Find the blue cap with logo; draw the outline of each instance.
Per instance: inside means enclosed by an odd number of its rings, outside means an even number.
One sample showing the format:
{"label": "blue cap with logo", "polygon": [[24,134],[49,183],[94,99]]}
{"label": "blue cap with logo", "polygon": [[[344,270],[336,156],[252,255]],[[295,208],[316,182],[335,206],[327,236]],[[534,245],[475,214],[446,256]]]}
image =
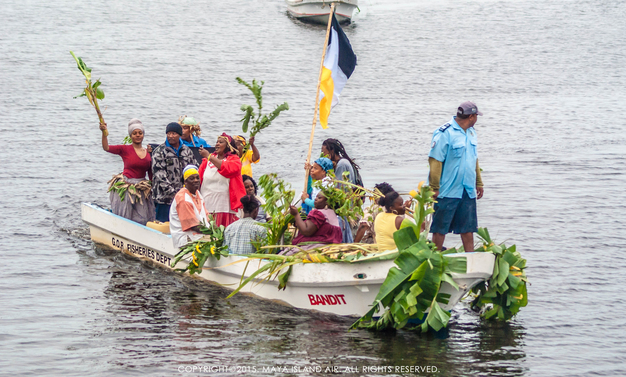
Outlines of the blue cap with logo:
{"label": "blue cap with logo", "polygon": [[476,104],[470,101],[465,101],[467,102],[464,102],[459,106],[457,111],[457,115],[471,115],[476,114],[482,116],[483,114],[482,112],[478,111]]}

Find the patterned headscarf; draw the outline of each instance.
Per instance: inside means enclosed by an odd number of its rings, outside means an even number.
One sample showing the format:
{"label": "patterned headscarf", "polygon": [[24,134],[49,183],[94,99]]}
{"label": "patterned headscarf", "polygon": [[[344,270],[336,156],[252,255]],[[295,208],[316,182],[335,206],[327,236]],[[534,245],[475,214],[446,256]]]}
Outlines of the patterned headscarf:
{"label": "patterned headscarf", "polygon": [[222,135],[218,136],[218,139],[222,139],[226,141],[229,150],[225,152],[225,154],[232,153],[237,154],[237,150],[234,146],[233,138],[225,133],[222,133]]}
{"label": "patterned headscarf", "polygon": [[247,143],[245,137],[244,137],[240,135],[236,135],[238,136],[234,136],[234,139],[241,142],[244,147]]}
{"label": "patterned headscarf", "polygon": [[334,166],[331,160],[325,157],[321,157],[314,161],[314,163],[318,164],[323,169],[327,172],[330,170],[334,169]]}

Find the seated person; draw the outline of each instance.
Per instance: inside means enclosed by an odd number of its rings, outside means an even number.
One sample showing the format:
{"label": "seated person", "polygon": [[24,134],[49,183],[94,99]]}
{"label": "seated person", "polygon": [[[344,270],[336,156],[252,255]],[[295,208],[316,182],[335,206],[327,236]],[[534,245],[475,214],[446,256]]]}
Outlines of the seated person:
{"label": "seated person", "polygon": [[249,254],[256,253],[257,249],[254,244],[261,242],[266,238],[267,230],[264,226],[260,225],[255,219],[257,217],[260,206],[259,202],[254,195],[248,194],[239,199],[243,206],[243,217],[229,225],[224,232],[224,243],[228,246],[230,254]]}
{"label": "seated person", "polygon": [[307,249],[319,246],[321,244],[337,244],[342,242],[342,232],[339,226],[338,218],[333,209],[329,209],[327,205],[327,199],[323,194],[323,192],[319,192],[316,197],[314,203],[314,208],[309,213],[305,221],[302,219],[297,208],[290,205],[290,213],[295,217],[295,225],[298,231],[298,235],[294,237],[292,244],[297,245],[304,243],[313,243],[301,247]]}
{"label": "seated person", "polygon": [[381,252],[388,250],[393,250],[397,248],[394,240],[393,235],[400,227],[404,218],[405,210],[405,206],[400,195],[395,191],[391,191],[379,200],[379,204],[385,208],[385,212],[378,214],[374,221],[374,229],[376,237],[376,242]]}
{"label": "seated person", "polygon": [[[254,179],[250,176],[243,174],[242,178],[247,195],[253,195],[259,202],[261,206],[265,204],[263,199],[258,195],[258,188],[257,184]],[[262,207],[258,207],[258,214],[255,219],[256,221],[265,223],[268,219],[267,215]]]}
{"label": "seated person", "polygon": [[183,171],[184,183],[184,187],[180,189],[173,199],[170,209],[169,217],[170,231],[172,238],[175,247],[180,248],[192,241],[200,239],[203,235],[200,230],[200,224],[208,224],[207,215],[202,197],[199,192],[200,182],[200,177],[196,166],[192,165],[188,165]]}
{"label": "seated person", "polygon": [[332,184],[332,179],[326,175],[330,170],[334,168],[332,161],[324,156],[314,161],[313,165],[305,165],[305,170],[310,168],[307,187],[307,193],[302,193],[301,197],[303,205],[301,206],[307,215],[311,209],[314,208],[314,201],[321,190],[318,188],[313,186],[313,180],[317,181],[321,180],[325,188]]}
{"label": "seated person", "polygon": [[[364,209],[364,213],[359,222],[359,227],[354,238],[354,243],[366,243],[371,244],[376,243],[374,228],[374,222],[377,215],[383,211],[380,201],[385,198],[380,198],[375,200],[374,204]],[[383,196],[390,192],[395,191],[391,185],[385,182],[383,182],[374,186],[375,190],[378,190]]]}

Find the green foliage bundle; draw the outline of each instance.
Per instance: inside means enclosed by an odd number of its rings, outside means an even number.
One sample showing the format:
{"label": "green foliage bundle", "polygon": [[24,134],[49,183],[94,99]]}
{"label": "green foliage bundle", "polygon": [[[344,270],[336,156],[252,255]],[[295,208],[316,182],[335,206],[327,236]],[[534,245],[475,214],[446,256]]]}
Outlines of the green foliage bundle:
{"label": "green foliage bundle", "polygon": [[327,200],[328,207],[334,209],[335,213],[340,217],[345,217],[350,221],[357,220],[364,215],[362,208],[363,203],[362,198],[366,191],[364,188],[352,184],[347,181],[349,172],[345,172],[341,180],[336,180],[333,172],[327,172],[328,176],[333,179],[332,184],[327,184],[322,180],[314,182],[313,185],[320,189]]}
{"label": "green foliage bundle", "polygon": [[261,195],[266,203],[261,206],[272,221],[261,225],[267,226],[267,237],[266,239],[267,245],[276,245],[283,244],[282,240],[288,228],[289,223],[293,221],[293,217],[289,212],[289,208],[295,196],[295,190],[291,190],[291,185],[283,180],[278,178],[275,173],[262,175],[259,179],[258,184],[262,191]]}
{"label": "green foliage bundle", "polygon": [[[466,273],[466,258],[445,258],[432,242],[427,240],[428,231],[420,232],[427,214],[431,213],[434,200],[432,199],[433,191],[429,186],[421,186],[418,192],[411,192],[415,205],[414,217],[417,223],[408,222],[393,234],[399,254],[394,262],[398,267],[391,268],[373,303],[372,309],[350,327],[380,330],[390,328],[400,329],[406,326],[410,319],[424,320],[420,328],[424,332],[431,328],[437,331],[446,326],[451,314],[441,308],[440,303],[447,304],[450,296],[439,292],[442,283],[446,282],[458,289],[457,285],[452,278],[451,273]],[[383,312],[377,321],[372,318],[382,307]],[[454,249],[448,249],[449,254],[457,251]]]}
{"label": "green foliage bundle", "polygon": [[[393,234],[400,253],[394,262],[399,267],[392,267],[373,303],[372,309],[350,327],[380,330],[390,328],[400,329],[406,326],[409,320],[416,318],[424,321],[421,326],[423,332],[427,331],[429,327],[437,331],[446,326],[450,317],[450,313],[442,309],[438,303],[447,304],[450,296],[439,292],[442,283],[447,282],[458,289],[457,285],[452,278],[451,273],[466,273],[466,258],[445,258],[441,252],[437,251],[433,243],[417,239],[412,229],[404,228]],[[373,320],[373,316],[378,313],[381,307],[384,309],[378,320]]]}
{"label": "green foliage bundle", "polygon": [[[256,271],[242,281],[240,285],[229,297],[233,296],[251,281],[278,279],[280,290],[285,288],[294,265],[308,263],[357,263],[368,261],[393,259],[397,267],[391,268],[376,297],[370,310],[350,327],[376,330],[405,328],[411,319],[423,321],[418,327],[423,333],[431,329],[438,331],[448,325],[451,314],[440,306],[449,303],[450,295],[439,292],[442,284],[446,283],[458,290],[458,286],[452,277],[453,273],[463,274],[467,272],[467,258],[461,255],[446,257],[445,254],[460,253],[454,248],[439,252],[434,244],[427,239],[428,226],[424,226],[427,216],[433,212],[433,189],[420,184],[419,191],[412,191],[415,224],[411,222],[403,223],[401,229],[394,233],[394,240],[398,248],[395,252],[376,253],[365,245],[351,244],[329,245],[307,250],[301,249],[291,256],[274,255],[261,253],[248,255],[246,259],[236,262],[265,261]],[[472,290],[477,295],[472,305],[484,309],[483,317],[509,320],[527,303],[526,276],[524,272],[526,262],[515,249],[515,245],[507,248],[504,244],[494,245],[486,228],[480,228],[477,233],[483,241],[483,251],[495,254],[494,272],[488,283],[480,284]],[[261,177],[265,200],[271,203],[265,210],[280,220],[271,242],[260,249],[276,249],[284,246],[278,243],[290,220],[285,214],[295,193],[281,180],[273,174]],[[337,192],[341,189],[321,187],[326,189],[334,204],[348,199]],[[363,189],[367,193],[376,197],[376,193]],[[378,318],[373,317],[382,310]]]}
{"label": "green foliage bundle", "polygon": [[196,273],[200,274],[206,261],[209,257],[213,257],[219,260],[221,256],[228,256],[228,246],[224,244],[224,232],[225,228],[223,225],[217,226],[213,217],[210,214],[208,218],[209,223],[201,226],[201,230],[204,235],[200,240],[191,242],[182,247],[180,252],[175,255],[171,265],[174,268],[179,261],[188,254],[192,254],[191,260],[183,271],[187,271],[192,275]]}
{"label": "green foliage bundle", "polygon": [[[92,69],[87,66],[85,62],[81,58],[76,56],[71,50],[70,53],[76,61],[78,68],[81,72],[85,78],[86,86],[82,93],[74,97],[75,98],[86,96],[90,103],[95,109],[99,118],[100,124],[105,124],[101,111],[99,107],[98,100],[102,100],[106,97],[103,91],[100,87],[101,83],[99,79],[94,83],[92,83],[91,75]],[[108,136],[108,131],[104,131],[105,136]]]}
{"label": "green foliage bundle", "polygon": [[[394,233],[394,239],[399,251],[399,255],[394,262],[398,267],[391,268],[374,302],[371,310],[350,327],[380,330],[390,328],[404,328],[411,319],[422,319],[421,330],[424,332],[431,328],[436,331],[447,326],[451,314],[442,309],[439,303],[447,304],[450,296],[439,292],[442,283],[446,282],[458,290],[458,286],[452,277],[451,273],[466,273],[466,257],[444,257],[444,255],[459,252],[453,248],[442,252],[436,249],[435,244],[427,240],[428,227],[424,227],[424,231],[420,232],[428,214],[433,213],[433,192],[431,188],[420,184],[419,192],[413,191],[409,194],[414,198],[415,207],[414,218],[417,223],[403,222],[401,229]],[[496,317],[503,320],[511,319],[527,303],[526,276],[524,272],[526,261],[515,249],[515,245],[508,248],[503,244],[495,245],[492,241],[486,228],[479,228],[478,235],[483,241],[483,251],[492,253],[496,255],[493,274],[488,283],[479,284],[471,290],[478,295],[473,302],[473,306],[481,308],[489,304],[490,308],[482,314],[486,318]],[[372,318],[382,307],[383,312],[376,321]]]}
{"label": "green foliage bundle", "polygon": [[143,200],[152,200],[150,196],[151,188],[151,182],[146,180],[140,182],[136,184],[128,183],[125,179],[122,172],[108,181],[109,186],[107,192],[114,192],[118,194],[120,198],[120,201],[124,201],[127,193],[132,204],[138,202],[143,205]]}
{"label": "green foliage bundle", "polygon": [[[261,279],[261,281],[267,280],[278,279],[279,284],[278,286],[279,290],[284,289],[291,274],[294,265],[308,263],[331,263],[340,262],[353,263],[363,259],[363,257],[377,249],[376,245],[356,245],[342,244],[332,245],[333,244],[305,250],[297,246],[289,246],[300,250],[291,256],[268,254],[250,254],[245,256],[248,258],[235,262],[236,263],[255,261],[265,261],[266,263],[247,278],[242,280],[239,287],[226,298],[230,298],[240,291],[244,286],[256,278]],[[284,245],[268,245],[261,249],[276,249]]]}
{"label": "green foliage bundle", "polygon": [[479,228],[478,234],[483,242],[482,248],[486,252],[490,252],[496,255],[493,274],[488,282],[477,285],[471,291],[478,295],[472,303],[473,307],[484,309],[482,316],[487,319],[494,318],[501,320],[508,320],[518,313],[521,307],[525,307],[528,303],[527,286],[528,280],[525,273],[526,262],[516,250],[516,245],[507,248],[505,244],[495,245],[486,228]]}
{"label": "green foliage bundle", "polygon": [[[238,77],[236,79],[238,83],[243,85],[249,89],[255,97],[258,110],[256,113],[252,105],[242,105],[240,110],[245,113],[242,119],[242,132],[247,133],[252,120],[252,126],[250,130],[249,138],[253,137],[263,129],[267,128],[280,114],[283,111],[289,110],[289,105],[285,102],[278,106],[270,113],[266,115],[262,114],[263,104],[262,92],[264,81],[259,82],[254,79],[251,84]],[[249,148],[249,142],[244,148],[244,154]]]}
{"label": "green foliage bundle", "polygon": [[[433,205],[437,201],[433,198],[434,192],[430,186],[424,186],[422,181],[418,187],[419,192],[414,190],[412,190],[409,194],[413,199],[413,214],[414,222],[404,218],[400,229],[407,228],[412,228],[416,236],[422,240],[426,240],[428,233],[429,227],[425,225],[427,216],[434,213]],[[422,227],[424,228],[425,232],[422,232]]]}

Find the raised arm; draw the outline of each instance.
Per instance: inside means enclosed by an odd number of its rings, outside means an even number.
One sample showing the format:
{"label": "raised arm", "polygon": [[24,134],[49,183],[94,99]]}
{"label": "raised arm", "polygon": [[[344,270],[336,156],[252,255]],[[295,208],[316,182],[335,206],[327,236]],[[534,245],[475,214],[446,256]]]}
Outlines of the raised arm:
{"label": "raised arm", "polygon": [[103,150],[108,152],[109,150],[109,148],[107,134],[105,131],[107,130],[107,126],[106,123],[102,123],[101,125],[100,123],[100,129],[102,132],[102,146]]}
{"label": "raised arm", "polygon": [[249,139],[249,141],[250,145],[253,152],[252,158],[252,162],[258,162],[260,159],[260,154],[257,148],[254,143],[255,139],[255,137],[254,136]]}

